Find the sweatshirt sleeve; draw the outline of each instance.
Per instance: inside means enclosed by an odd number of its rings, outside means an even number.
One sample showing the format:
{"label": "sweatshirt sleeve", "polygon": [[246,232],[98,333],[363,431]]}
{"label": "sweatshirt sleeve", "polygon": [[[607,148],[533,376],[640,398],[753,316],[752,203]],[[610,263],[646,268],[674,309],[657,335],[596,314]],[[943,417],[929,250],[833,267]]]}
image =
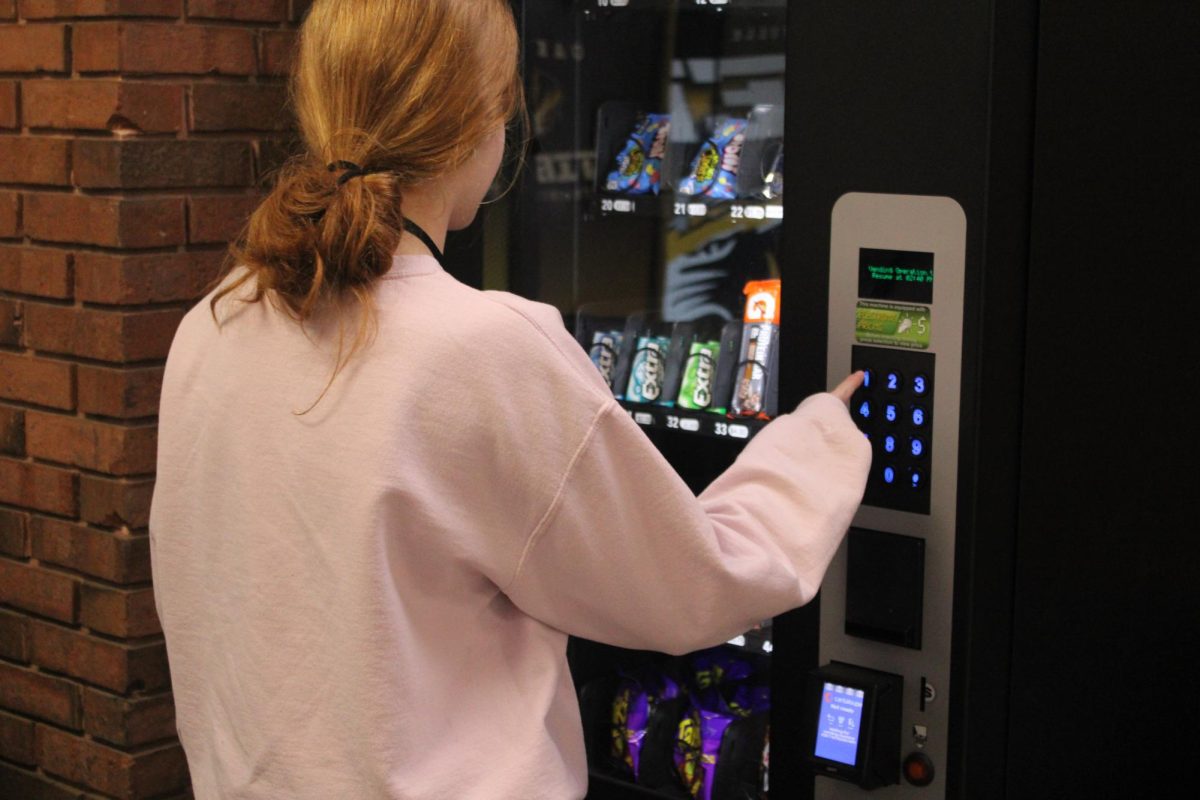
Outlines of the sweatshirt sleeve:
{"label": "sweatshirt sleeve", "polygon": [[872,450],[838,398],[820,393],[764,428],[746,447],[733,464],[697,498],[620,406],[611,401],[602,406],[570,463],[550,507],[529,538],[505,594],[524,612],[567,633],[623,647],[682,653],[721,643],[769,618],[811,601],[863,495]]}

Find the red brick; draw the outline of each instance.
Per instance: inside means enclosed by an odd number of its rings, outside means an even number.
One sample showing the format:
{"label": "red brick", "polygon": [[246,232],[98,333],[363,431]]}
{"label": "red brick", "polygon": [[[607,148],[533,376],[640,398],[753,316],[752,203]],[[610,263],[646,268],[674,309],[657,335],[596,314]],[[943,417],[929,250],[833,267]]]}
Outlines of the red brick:
{"label": "red brick", "polygon": [[30,720],[19,717],[0,711],[0,758],[25,765],[35,765],[33,740],[34,728],[34,723]]}
{"label": "red brick", "polygon": [[205,74],[252,75],[256,64],[254,31],[246,28],[130,22],[99,22],[74,25],[73,38],[74,68],[81,72],[120,72],[124,74]]}
{"label": "red brick", "polygon": [[26,451],[30,456],[118,476],[152,473],[155,467],[157,440],[157,425],[130,426],[65,415],[31,411],[26,414]]}
{"label": "red brick", "polygon": [[0,553],[18,558],[26,558],[30,557],[28,526],[29,515],[26,513],[0,508]]}
{"label": "red brick", "polygon": [[0,657],[14,661],[25,663],[29,662],[29,622],[27,617],[0,609]]}
{"label": "red brick", "polygon": [[182,130],[184,87],[175,84],[135,82],[108,80],[42,80],[23,82],[21,90],[22,122],[32,128],[107,130],[125,133],[151,133],[174,132]]}
{"label": "red brick", "polygon": [[23,327],[23,304],[0,297],[0,344],[14,346],[20,345]]}
{"label": "red brick", "polygon": [[17,97],[17,83],[13,81],[0,81],[0,129],[11,129],[19,127],[19,121]]}
{"label": "red brick", "polygon": [[39,560],[65,567],[118,584],[142,583],[150,580],[151,574],[148,536],[144,534],[133,535],[125,531],[112,532],[100,530],[64,521],[34,516],[29,525],[32,555]]}
{"label": "red brick", "polygon": [[36,753],[41,770],[66,780],[124,800],[155,796],[186,787],[188,783],[187,766],[182,747],[176,742],[138,753],[128,753],[45,726],[38,726],[36,733]]}
{"label": "red brick", "polygon": [[288,0],[188,0],[188,13],[190,18],[226,19],[244,21],[283,22],[288,20]]}
{"label": "red brick", "polygon": [[79,601],[79,620],[82,625],[94,631],[120,638],[139,638],[161,634],[162,630],[155,607],[153,590],[149,588],[126,590],[85,583],[80,586]]}
{"label": "red brick", "polygon": [[202,132],[249,131],[287,131],[296,123],[288,106],[288,94],[286,86],[279,84],[241,84],[206,83],[192,85],[191,130]]}
{"label": "red brick", "polygon": [[20,198],[17,193],[0,191],[0,238],[20,236]]}
{"label": "red brick", "polygon": [[261,201],[260,195],[235,195],[192,197],[189,203],[188,218],[189,241],[193,243],[229,242],[239,234],[250,215],[257,207]]}
{"label": "red brick", "polygon": [[69,299],[72,295],[72,258],[69,252],[54,249],[21,247],[13,245],[0,245],[0,290],[57,299]]}
{"label": "red brick", "polygon": [[66,26],[54,24],[38,24],[34,25],[0,25],[0,72],[63,72],[67,70],[66,49]]}
{"label": "red brick", "polygon": [[63,186],[70,184],[70,139],[55,137],[0,136],[0,183],[41,184]]}
{"label": "red brick", "polygon": [[[81,728],[81,714],[79,687],[68,681],[25,668],[0,662],[0,707],[76,730]],[[47,624],[30,621],[30,626]]]}
{"label": "red brick", "polygon": [[[225,251],[196,251],[194,252],[132,255],[124,254],[80,253],[75,258],[76,297],[86,302],[129,305],[194,300],[206,294],[220,273],[226,257]],[[0,249],[0,266],[3,257]]]}
{"label": "red brick", "polygon": [[[24,438],[24,410],[10,406],[0,404],[0,454],[19,457],[25,457]],[[2,362],[0,362],[0,369],[2,369]],[[4,353],[0,353],[1,359]]]}
{"label": "red brick", "polygon": [[25,195],[23,220],[25,235],[44,241],[79,243],[121,248],[151,248],[182,244],[185,238],[182,197],[119,198],[65,194],[31,193]]}
{"label": "red brick", "polygon": [[16,18],[16,0],[0,0],[0,20],[10,20]]}
{"label": "red brick", "polygon": [[84,732],[94,737],[124,748],[132,748],[175,737],[176,730],[174,702],[171,694],[130,698],[122,697],[91,688],[84,688],[82,694]]}
{"label": "red brick", "polygon": [[141,17],[181,17],[183,0],[21,0],[21,11],[24,18],[29,19],[136,16]]}
{"label": "red brick", "polygon": [[98,638],[79,631],[53,624],[30,619],[33,662],[46,670],[61,673],[121,694],[127,694],[133,691],[150,691],[165,688],[169,683],[165,645],[161,641],[134,645]]}
{"label": "red brick", "polygon": [[164,368],[156,367],[120,370],[88,365],[79,365],[79,408],[83,413],[128,419],[157,415]]}
{"label": "red brick", "polygon": [[84,796],[79,790],[61,784],[43,774],[27,771],[16,766],[0,763],[0,797],[24,800],[93,800],[93,798]]}
{"label": "red brick", "polygon": [[24,339],[26,346],[45,351],[70,354],[112,362],[125,362],[166,358],[175,331],[186,312],[182,309],[124,312],[26,303],[24,309]]}
{"label": "red brick", "polygon": [[134,480],[113,479],[92,475],[82,475],[80,479],[80,515],[85,521],[110,527],[145,528],[148,524],[150,507],[154,486],[153,479]]}
{"label": "red brick", "polygon": [[284,76],[289,74],[294,56],[297,39],[296,32],[288,30],[266,30],[261,33],[262,39],[260,61],[260,71],[264,74],[274,76]]}
{"label": "red brick", "polygon": [[75,515],[77,507],[77,475],[73,472],[46,465],[0,458],[0,503],[67,516]]}
{"label": "red brick", "polygon": [[0,602],[47,617],[69,623],[75,622],[78,614],[78,581],[68,576],[33,565],[19,563],[0,558]]}
{"label": "red brick", "polygon": [[76,185],[86,188],[139,188],[248,186],[253,182],[251,143],[238,141],[189,140],[85,139],[76,142],[74,152],[74,173]]}
{"label": "red brick", "polygon": [[67,362],[0,352],[0,397],[9,399],[67,410],[74,408],[74,365]]}

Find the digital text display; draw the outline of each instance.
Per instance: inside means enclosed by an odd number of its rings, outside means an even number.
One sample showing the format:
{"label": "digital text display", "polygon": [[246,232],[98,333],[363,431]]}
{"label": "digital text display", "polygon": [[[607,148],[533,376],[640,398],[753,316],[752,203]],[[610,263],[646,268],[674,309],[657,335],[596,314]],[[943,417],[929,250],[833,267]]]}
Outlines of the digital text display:
{"label": "digital text display", "polygon": [[861,248],[859,259],[859,294],[860,298],[918,303],[933,303],[934,264],[934,253],[884,250]]}
{"label": "digital text display", "polygon": [[817,735],[814,756],[852,766],[856,764],[864,698],[864,690],[828,683],[824,684],[817,726]]}

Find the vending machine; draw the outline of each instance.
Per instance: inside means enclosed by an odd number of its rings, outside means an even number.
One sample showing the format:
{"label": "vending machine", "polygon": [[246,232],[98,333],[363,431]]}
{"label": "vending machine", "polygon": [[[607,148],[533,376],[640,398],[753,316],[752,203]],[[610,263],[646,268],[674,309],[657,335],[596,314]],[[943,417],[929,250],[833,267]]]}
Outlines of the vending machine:
{"label": "vending machine", "polygon": [[[1042,409],[1024,393],[1048,326],[1030,310],[1031,263],[1052,239],[1034,213],[1068,195],[1066,178],[1042,167],[1070,146],[1054,136],[1070,115],[1043,98],[1096,91],[1074,66],[1068,13],[1030,0],[934,0],[915,4],[876,0],[517,0],[531,128],[524,174],[506,201],[489,215],[481,282],[556,306],[624,408],[696,492],[705,488],[771,419],[858,369],[867,377],[849,410],[874,452],[866,497],[815,601],[701,653],[672,657],[573,639],[569,653],[585,727],[592,798],[983,800],[1111,796],[1062,786],[1119,786],[1121,777],[1063,779],[1058,754],[1085,754],[1084,711],[1042,716],[1054,689],[1014,679],[1054,649],[1053,632],[1018,624],[1045,611],[1025,604],[1028,576],[1051,568],[1016,546],[1038,517],[1021,458],[1046,446],[1020,437]],[[1038,277],[1055,275],[1062,262],[1051,260]],[[1082,644],[1062,656],[1081,660]]]}
{"label": "vending machine", "polygon": [[[784,178],[787,6],[783,0],[684,2],[593,1],[524,3],[522,31],[532,142],[523,180],[513,201],[507,289],[557,306],[618,400],[697,492],[726,468],[750,439],[795,398],[780,395],[781,348],[787,340],[789,291],[783,230],[788,189]],[[625,651],[590,642],[572,641],[570,659],[581,702],[590,769],[590,796],[598,798],[759,798],[769,796],[777,632],[771,619],[718,648],[681,657]]]}

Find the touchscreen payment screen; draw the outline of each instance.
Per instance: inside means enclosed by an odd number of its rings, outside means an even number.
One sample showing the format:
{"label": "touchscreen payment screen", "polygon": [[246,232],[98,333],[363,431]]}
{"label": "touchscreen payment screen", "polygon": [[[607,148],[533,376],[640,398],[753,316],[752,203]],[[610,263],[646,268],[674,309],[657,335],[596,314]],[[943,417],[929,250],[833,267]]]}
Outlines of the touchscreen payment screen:
{"label": "touchscreen payment screen", "polygon": [[865,691],[825,682],[823,691],[817,728],[817,736],[814,754],[818,757],[853,766],[856,760]]}

